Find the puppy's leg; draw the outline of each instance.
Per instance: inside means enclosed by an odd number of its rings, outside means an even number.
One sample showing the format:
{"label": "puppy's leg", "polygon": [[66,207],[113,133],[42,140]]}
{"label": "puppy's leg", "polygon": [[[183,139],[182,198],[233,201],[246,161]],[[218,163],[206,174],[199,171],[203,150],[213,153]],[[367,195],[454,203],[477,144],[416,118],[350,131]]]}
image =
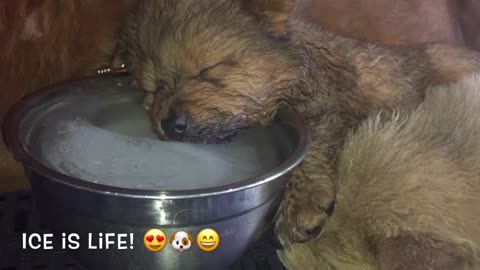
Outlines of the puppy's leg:
{"label": "puppy's leg", "polygon": [[292,174],[288,184],[285,196],[280,207],[276,224],[276,231],[279,238],[285,238],[292,242],[303,242],[319,234],[326,220],[333,210],[335,199],[335,186],[334,179],[336,173],[334,169],[337,149],[342,145],[347,131],[351,127],[358,121],[349,114],[339,113],[329,113],[323,117],[319,117],[313,121],[309,122],[312,132],[313,140],[310,151],[306,158]]}
{"label": "puppy's leg", "polygon": [[135,34],[136,30],[136,25],[130,13],[126,18],[122,24],[120,30],[117,34],[117,38],[114,51],[112,57],[110,65],[114,68],[119,68],[127,64],[127,56],[129,53],[129,47],[133,44],[128,40]]}
{"label": "puppy's leg", "polygon": [[457,244],[453,243],[449,243],[436,239],[431,235],[407,235],[409,234],[382,239],[377,247],[378,263],[379,270],[413,270],[438,269],[461,270],[472,269],[473,262],[467,260],[469,251],[468,247],[463,248],[459,248]]}
{"label": "puppy's leg", "polygon": [[318,248],[318,244],[314,241],[309,241],[305,243],[298,243],[289,245],[281,250],[277,250],[277,254],[280,260],[284,267],[290,270],[298,269],[305,270],[320,270],[318,269],[332,270],[337,269],[325,261],[319,256],[315,256],[314,251]]}
{"label": "puppy's leg", "polygon": [[[135,53],[139,50],[133,49],[136,43],[131,40],[136,37],[136,33],[137,29],[136,21],[133,14],[130,14],[125,20],[118,34],[118,37],[114,53],[112,57],[111,64],[112,68],[120,68],[123,64],[128,68],[132,69],[133,65],[139,68],[140,63],[129,63],[129,59],[140,59]],[[146,110],[151,110],[154,99],[155,93],[155,89],[148,88],[144,88],[145,92],[144,100],[143,101],[143,105]],[[136,80],[132,82],[132,86],[139,88],[139,84]]]}

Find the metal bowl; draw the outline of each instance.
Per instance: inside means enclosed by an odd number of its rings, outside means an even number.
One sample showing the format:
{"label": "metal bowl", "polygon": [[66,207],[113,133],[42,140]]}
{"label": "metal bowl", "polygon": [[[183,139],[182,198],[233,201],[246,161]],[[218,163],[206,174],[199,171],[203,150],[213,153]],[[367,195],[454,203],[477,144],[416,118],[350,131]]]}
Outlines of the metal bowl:
{"label": "metal bowl", "polygon": [[[80,248],[70,251],[82,264],[91,269],[225,269],[237,260],[271,223],[282,196],[289,172],[304,159],[310,144],[310,134],[307,125],[298,114],[285,110],[279,111],[276,121],[292,128],[293,132],[288,136],[283,145],[290,146],[292,150],[277,167],[263,175],[222,186],[192,190],[148,190],[123,188],[97,184],[70,176],[48,167],[30,153],[25,144],[26,138],[32,123],[41,112],[54,101],[65,96],[102,95],[105,88],[122,91],[129,88],[130,78],[125,76],[117,77],[86,79],[54,86],[24,98],[11,108],[4,121],[3,134],[5,144],[16,160],[22,163],[31,183],[35,201],[42,217],[58,238],[63,233],[77,233],[80,238]],[[177,231],[188,231],[195,237],[204,228],[212,228],[217,231],[221,239],[219,247],[214,252],[204,252],[195,246],[182,254],[168,246],[158,253],[149,252],[144,246],[144,235],[150,228],[160,228],[166,233],[167,238]],[[97,241],[99,233],[133,234],[133,243],[124,250],[119,250],[114,246],[107,249],[89,250],[88,241],[89,232]],[[139,92],[129,89],[134,96]]]}

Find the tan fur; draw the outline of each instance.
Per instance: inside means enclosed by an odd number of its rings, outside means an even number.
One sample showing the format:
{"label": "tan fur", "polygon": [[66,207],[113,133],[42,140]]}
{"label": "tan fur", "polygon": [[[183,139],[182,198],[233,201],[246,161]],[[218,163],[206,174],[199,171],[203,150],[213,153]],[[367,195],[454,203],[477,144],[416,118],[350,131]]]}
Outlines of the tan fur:
{"label": "tan fur", "polygon": [[[392,111],[402,108],[414,108],[422,102],[426,91],[430,87],[460,79],[466,75],[480,70],[480,57],[477,53],[449,45],[429,45],[405,47],[385,47],[338,36],[292,17],[287,20],[278,20],[293,11],[280,7],[293,7],[290,1],[253,1],[211,0],[193,1],[148,0],[141,2],[137,10],[126,21],[119,44],[119,57],[125,60],[135,75],[141,87],[150,95],[155,94],[152,111],[153,126],[163,139],[169,139],[162,123],[171,117],[184,116],[186,125],[179,140],[197,142],[217,143],[226,141],[242,129],[269,123],[279,107],[287,106],[303,113],[313,132],[312,150],[292,175],[277,218],[277,232],[286,246],[316,238],[328,220],[336,197],[337,153],[341,148],[346,134],[370,114],[379,110]],[[399,243],[410,244],[409,239],[397,239]],[[269,14],[269,4],[274,15]],[[277,11],[285,12],[282,17]],[[366,256],[360,252],[357,257]]]}
{"label": "tan fur", "polygon": [[429,91],[424,103],[413,112],[404,111],[370,118],[360,126],[355,133],[350,133],[339,158],[336,205],[334,213],[326,223],[320,237],[303,244],[288,245],[280,254],[283,261],[294,269],[480,269],[480,217],[478,208],[480,204],[480,91],[480,76],[471,76],[456,84],[434,88]]}

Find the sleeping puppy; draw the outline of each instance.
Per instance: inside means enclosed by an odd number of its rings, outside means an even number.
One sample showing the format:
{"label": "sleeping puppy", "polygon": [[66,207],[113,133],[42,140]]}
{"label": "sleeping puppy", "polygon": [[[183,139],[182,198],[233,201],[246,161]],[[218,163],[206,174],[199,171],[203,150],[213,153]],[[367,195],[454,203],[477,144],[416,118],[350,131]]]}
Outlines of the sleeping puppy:
{"label": "sleeping puppy", "polygon": [[[322,247],[316,241],[336,207],[338,181],[337,159],[347,134],[356,128],[373,113],[415,107],[422,103],[428,88],[461,80],[468,74],[480,72],[480,54],[462,47],[440,44],[404,47],[388,47],[342,37],[328,32],[292,15],[296,0],[144,0],[125,21],[119,36],[115,58],[126,64],[145,93],[145,105],[151,108],[152,126],[161,139],[198,143],[226,143],[242,130],[269,124],[280,107],[292,108],[304,117],[312,132],[312,141],[310,151],[303,162],[292,172],[276,221],[277,233],[286,250],[298,243],[312,242],[304,248],[315,254]],[[393,238],[394,245],[382,245],[382,251],[392,254],[415,243],[401,238]],[[392,269],[403,263],[402,257],[392,257],[382,269]],[[290,265],[300,260],[305,253],[285,257],[284,264]],[[378,216],[378,222],[401,225],[402,219],[389,220],[386,216]],[[389,193],[392,186],[383,185],[379,193]],[[448,254],[455,252],[455,246],[446,246],[444,251]],[[367,213],[376,213],[377,208],[366,208]],[[436,256],[434,249],[427,255]],[[423,214],[415,212],[416,217],[421,218]],[[420,198],[435,194],[431,194],[422,194]]]}
{"label": "sleeping puppy", "polygon": [[425,102],[413,111],[404,110],[394,113],[384,113],[371,117],[359,126],[358,130],[349,134],[338,158],[338,174],[336,204],[332,214],[320,232],[320,236],[304,243],[288,244],[288,239],[281,235],[280,241],[286,246],[278,252],[282,261],[290,269],[315,270],[354,269],[363,270],[475,270],[480,268],[480,182],[480,75],[468,77],[458,83],[432,88],[426,94]]}

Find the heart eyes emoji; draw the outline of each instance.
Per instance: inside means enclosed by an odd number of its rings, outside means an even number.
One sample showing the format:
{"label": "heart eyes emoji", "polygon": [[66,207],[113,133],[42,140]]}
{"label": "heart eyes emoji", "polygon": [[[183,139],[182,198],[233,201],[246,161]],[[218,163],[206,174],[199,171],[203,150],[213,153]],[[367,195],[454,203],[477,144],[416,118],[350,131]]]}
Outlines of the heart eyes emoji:
{"label": "heart eyes emoji", "polygon": [[148,242],[152,242],[154,240],[154,236],[152,235],[148,236],[147,235],[146,239]]}
{"label": "heart eyes emoji", "polygon": [[[165,239],[164,236],[161,235],[157,235],[156,238],[158,242],[162,242]],[[146,239],[148,242],[152,242],[154,240],[154,236],[152,235],[150,235],[146,237]]]}
{"label": "heart eyes emoji", "polygon": [[158,229],[151,229],[145,234],[144,239],[144,244],[146,248],[150,251],[154,252],[158,252],[162,250],[166,245],[166,236],[164,232]]}

